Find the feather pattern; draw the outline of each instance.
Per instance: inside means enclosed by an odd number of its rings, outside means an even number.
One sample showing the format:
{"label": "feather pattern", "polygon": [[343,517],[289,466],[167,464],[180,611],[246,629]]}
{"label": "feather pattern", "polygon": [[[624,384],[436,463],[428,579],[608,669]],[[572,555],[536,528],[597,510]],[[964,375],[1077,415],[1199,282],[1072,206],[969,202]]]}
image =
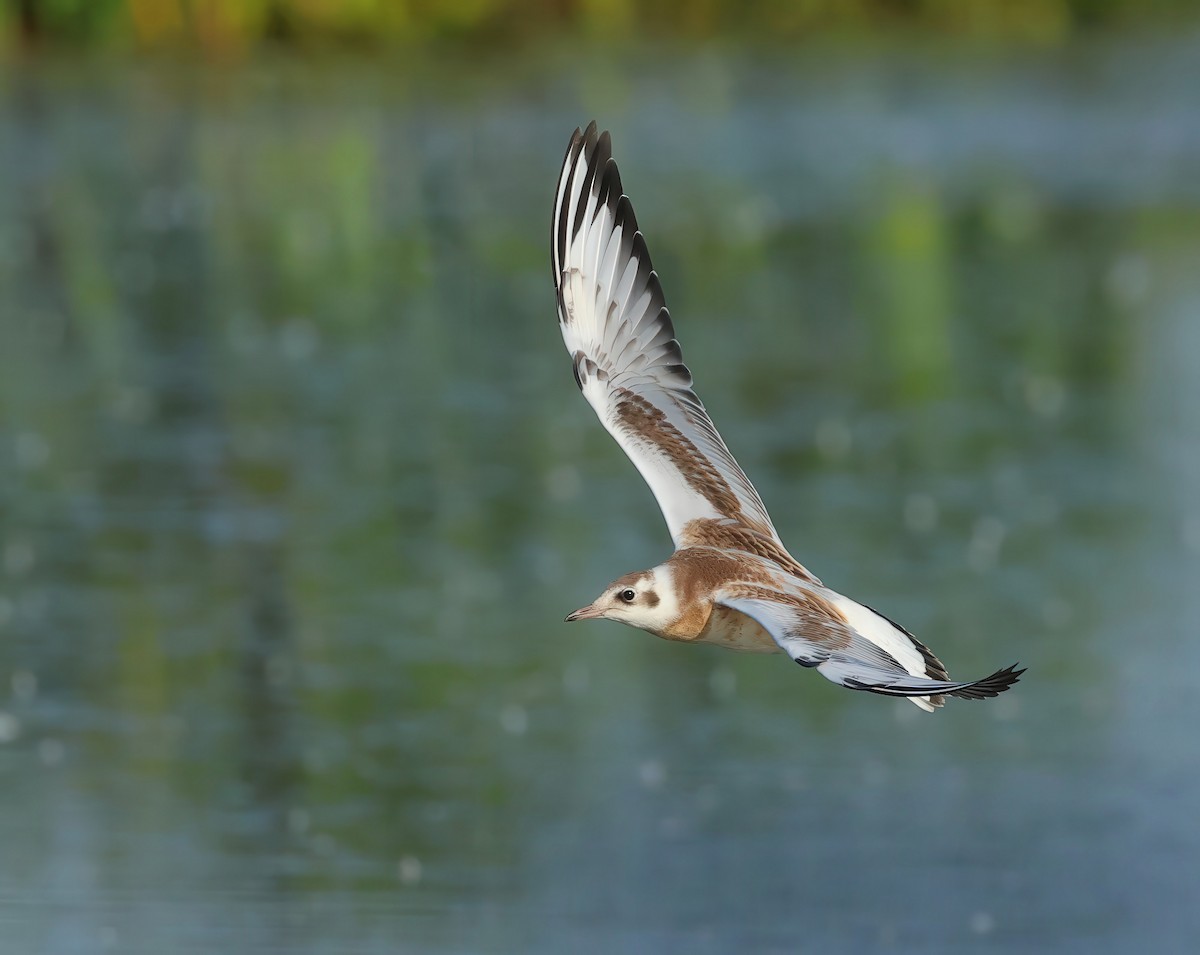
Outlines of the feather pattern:
{"label": "feather pattern", "polygon": [[714,594],[715,602],[752,618],[770,634],[782,650],[802,666],[813,667],[830,681],[849,688],[887,695],[908,697],[928,712],[943,704],[943,694],[970,700],[996,696],[1017,680],[1023,671],[1010,666],[979,680],[962,682],[950,681],[940,663],[917,639],[875,612],[829,589],[793,585],[780,590],[734,584]]}
{"label": "feather pattern", "polygon": [[594,122],[583,132],[576,130],[567,151],[556,194],[552,232],[552,264],[562,336],[572,359],[576,382],[602,422],[650,485],[677,546],[689,522],[700,519],[734,521],[778,542],[778,538],[759,495],[731,455],[693,389],[660,284],[630,202],[624,193],[607,132],[599,134]]}

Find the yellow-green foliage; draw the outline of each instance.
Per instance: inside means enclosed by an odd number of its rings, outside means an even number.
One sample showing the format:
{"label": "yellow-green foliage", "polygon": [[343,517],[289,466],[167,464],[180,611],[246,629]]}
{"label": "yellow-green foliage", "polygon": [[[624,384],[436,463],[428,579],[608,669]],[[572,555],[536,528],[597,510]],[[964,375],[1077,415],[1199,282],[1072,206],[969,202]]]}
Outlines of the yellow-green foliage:
{"label": "yellow-green foliage", "polygon": [[264,45],[344,45],[382,47],[446,38],[479,42],[563,29],[603,38],[643,35],[697,39],[735,37],[784,40],[826,31],[851,34],[914,29],[985,38],[1014,38],[1050,43],[1085,28],[1168,18],[1191,11],[1195,5],[1187,0],[664,0],[650,5],[628,0],[15,0],[0,6],[0,44],[9,49],[51,44],[136,50],[191,48],[213,55],[236,55]]}

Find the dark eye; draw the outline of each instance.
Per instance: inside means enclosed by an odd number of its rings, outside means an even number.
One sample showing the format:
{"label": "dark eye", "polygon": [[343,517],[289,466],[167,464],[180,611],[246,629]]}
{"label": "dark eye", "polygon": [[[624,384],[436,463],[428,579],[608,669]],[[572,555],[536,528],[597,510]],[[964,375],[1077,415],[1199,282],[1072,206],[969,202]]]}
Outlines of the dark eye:
{"label": "dark eye", "polygon": [[634,590],[629,588],[627,588],[618,593],[619,599],[627,603],[631,603],[636,599],[636,594]]}

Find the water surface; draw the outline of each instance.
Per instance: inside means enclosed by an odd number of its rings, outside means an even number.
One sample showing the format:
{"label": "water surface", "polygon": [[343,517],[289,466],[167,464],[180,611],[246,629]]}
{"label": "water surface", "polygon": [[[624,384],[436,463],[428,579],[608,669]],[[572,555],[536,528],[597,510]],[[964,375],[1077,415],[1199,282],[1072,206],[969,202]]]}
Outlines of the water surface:
{"label": "water surface", "polygon": [[[562,52],[419,64],[321,62],[232,68],[24,66],[0,96],[0,609],[0,927],[12,952],[543,952],[1186,951],[1198,928],[1200,774],[1195,701],[1200,561],[1200,127],[1194,42],[1133,40],[1020,56],[928,50],[699,51],[614,58]],[[843,691],[783,660],[671,645],[621,627],[560,622],[616,575],[663,560],[670,544],[651,495],[577,395],[556,329],[546,250],[551,191],[569,132],[595,114],[609,128],[700,393],[796,554],[828,583],[903,621],[964,678],[1020,660],[1030,673],[1004,698],[924,715],[909,703]]]}

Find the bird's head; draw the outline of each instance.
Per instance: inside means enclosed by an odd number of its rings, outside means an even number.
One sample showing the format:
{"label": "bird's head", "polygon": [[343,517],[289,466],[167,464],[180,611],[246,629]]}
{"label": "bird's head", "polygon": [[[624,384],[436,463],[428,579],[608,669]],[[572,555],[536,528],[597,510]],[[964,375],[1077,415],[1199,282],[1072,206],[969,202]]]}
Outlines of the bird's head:
{"label": "bird's head", "polygon": [[670,568],[660,566],[649,570],[627,574],[613,582],[590,604],[567,615],[566,622],[587,619],[609,619],[653,633],[659,633],[678,617],[678,605],[672,584]]}

